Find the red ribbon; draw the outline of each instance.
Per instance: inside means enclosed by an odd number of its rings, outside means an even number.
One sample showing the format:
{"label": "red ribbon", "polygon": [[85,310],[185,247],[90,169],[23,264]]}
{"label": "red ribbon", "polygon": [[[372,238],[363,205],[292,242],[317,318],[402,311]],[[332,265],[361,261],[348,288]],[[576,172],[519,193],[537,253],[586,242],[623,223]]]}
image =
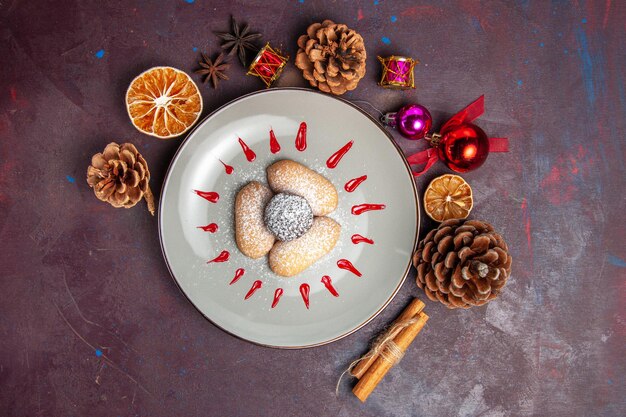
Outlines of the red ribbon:
{"label": "red ribbon", "polygon": [[414,176],[418,176],[422,174],[428,170],[433,164],[439,160],[438,151],[436,148],[431,147],[423,151],[418,152],[407,157],[408,165],[420,165],[426,163],[426,165],[422,171],[418,172],[413,171]]}
{"label": "red ribbon", "polygon": [[[470,123],[479,117],[484,113],[484,95],[481,95],[479,98],[454,115],[442,126],[441,131],[442,137],[449,130],[459,125],[466,123]],[[426,172],[433,164],[439,160],[438,150],[432,147],[422,151],[418,152],[407,157],[407,160],[410,165],[418,165],[426,163],[426,166],[419,172],[413,171],[413,175],[417,177]],[[508,152],[508,138],[489,138],[489,152]]]}

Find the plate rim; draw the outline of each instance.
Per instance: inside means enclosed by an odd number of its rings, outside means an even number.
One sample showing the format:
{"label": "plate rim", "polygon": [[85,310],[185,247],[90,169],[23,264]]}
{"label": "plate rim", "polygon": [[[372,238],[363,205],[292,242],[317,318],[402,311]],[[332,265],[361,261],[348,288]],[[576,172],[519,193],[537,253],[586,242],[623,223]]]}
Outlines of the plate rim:
{"label": "plate rim", "polygon": [[378,310],[353,329],[329,340],[300,346],[286,346],[267,344],[247,339],[228,330],[214,322],[199,308],[194,303],[182,288],[172,270],[164,247],[162,230],[163,216],[161,208],[166,187],[170,178],[172,167],[190,138],[201,125],[214,115],[237,102],[256,95],[268,94],[278,91],[298,91],[321,95],[344,103],[358,111],[373,122],[391,143],[403,162],[411,180],[413,195],[415,202],[417,223],[412,247],[414,251],[417,244],[421,222],[421,206],[417,191],[416,181],[409,164],[404,153],[393,137],[378,120],[355,104],[343,98],[307,88],[299,87],[276,87],[270,89],[253,91],[233,99],[214,110],[198,121],[194,127],[187,132],[169,163],[160,189],[158,212],[158,232],[161,251],[171,279],[176,285],[179,291],[192,306],[210,323],[219,329],[236,338],[258,346],[280,349],[292,350],[313,348],[326,345],[335,342],[353,334],[368,324],[386,308],[396,296],[406,280],[412,266],[412,253],[408,260],[408,264],[399,283],[390,296]]}

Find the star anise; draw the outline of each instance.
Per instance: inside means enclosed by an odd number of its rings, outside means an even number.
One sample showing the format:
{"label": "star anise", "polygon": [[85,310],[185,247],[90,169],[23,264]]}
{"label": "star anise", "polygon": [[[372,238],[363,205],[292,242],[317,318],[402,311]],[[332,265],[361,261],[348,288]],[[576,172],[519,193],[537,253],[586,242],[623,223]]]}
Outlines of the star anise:
{"label": "star anise", "polygon": [[238,54],[238,57],[243,66],[246,67],[246,50],[253,50],[257,49],[255,45],[254,41],[261,38],[262,35],[258,33],[249,33],[249,24],[244,24],[242,25],[237,22],[234,17],[231,17],[232,21],[232,28],[230,33],[218,33],[217,36],[223,40],[221,47],[227,50],[229,55]]}
{"label": "star anise", "polygon": [[202,61],[198,61],[201,68],[195,71],[195,73],[206,76],[203,81],[205,84],[210,78],[214,88],[216,88],[220,79],[227,80],[230,78],[224,73],[231,65],[225,61],[224,57],[224,53],[220,53],[218,57],[213,61],[209,57],[203,53],[201,53],[202,57]]}

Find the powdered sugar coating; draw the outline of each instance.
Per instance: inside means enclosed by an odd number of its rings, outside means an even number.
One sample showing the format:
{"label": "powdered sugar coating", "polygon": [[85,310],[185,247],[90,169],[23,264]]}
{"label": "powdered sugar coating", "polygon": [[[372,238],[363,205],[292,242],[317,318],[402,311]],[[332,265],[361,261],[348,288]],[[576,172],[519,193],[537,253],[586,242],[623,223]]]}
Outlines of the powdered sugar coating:
{"label": "powdered sugar coating", "polygon": [[237,193],[235,204],[235,235],[237,245],[243,254],[254,259],[265,256],[270,250],[275,241],[275,237],[267,228],[263,220],[263,215],[265,207],[272,196],[271,190],[266,186],[258,182],[252,181],[245,186]]}
{"label": "powdered sugar coating", "polygon": [[306,200],[302,197],[294,194],[281,193],[273,196],[265,208],[264,220],[267,227],[280,241],[290,241],[298,238],[308,231],[311,227],[313,222],[313,214],[311,208]]}
{"label": "powdered sugar coating", "polygon": [[298,274],[303,271],[332,250],[335,246],[340,236],[341,226],[331,218],[327,217],[315,217],[312,226],[309,231],[297,239],[287,242],[276,242],[269,254],[269,264],[271,269],[277,274],[281,276],[290,277]]}
{"label": "powdered sugar coating", "polygon": [[305,198],[311,207],[314,216],[324,216],[334,211],[338,203],[338,196],[337,191],[333,184],[324,177],[316,172],[292,160],[282,160],[273,164],[267,168],[267,177],[270,188],[277,193],[286,193],[295,194]]}

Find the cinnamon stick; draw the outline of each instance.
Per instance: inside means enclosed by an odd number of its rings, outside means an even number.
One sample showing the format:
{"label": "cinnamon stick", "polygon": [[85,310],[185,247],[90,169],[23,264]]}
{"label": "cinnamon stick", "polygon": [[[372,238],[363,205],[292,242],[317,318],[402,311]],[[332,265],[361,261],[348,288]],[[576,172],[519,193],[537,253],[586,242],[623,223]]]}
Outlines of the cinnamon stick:
{"label": "cinnamon stick", "polygon": [[[411,303],[407,306],[396,320],[392,323],[392,327],[396,323],[410,319],[414,317],[422,311],[425,305],[420,299],[414,298]],[[378,354],[364,359],[360,361],[350,373],[353,376],[360,379],[370,367],[376,360],[379,356]]]}
{"label": "cinnamon stick", "polygon": [[[370,365],[370,366],[353,389],[353,394],[363,402],[367,401],[366,400],[393,365],[392,363],[380,356]],[[403,353],[423,328],[429,317],[423,312],[417,316],[418,320],[400,332],[393,341]]]}

